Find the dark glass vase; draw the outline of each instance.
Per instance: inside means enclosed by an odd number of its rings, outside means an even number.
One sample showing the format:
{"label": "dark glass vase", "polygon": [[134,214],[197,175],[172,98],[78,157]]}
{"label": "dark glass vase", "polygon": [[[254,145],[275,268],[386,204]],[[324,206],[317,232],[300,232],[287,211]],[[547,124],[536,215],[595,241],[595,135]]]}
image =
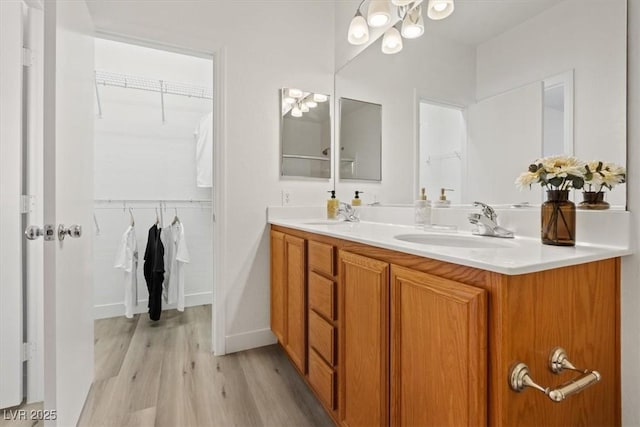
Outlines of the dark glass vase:
{"label": "dark glass vase", "polygon": [[608,202],[604,201],[604,192],[585,191],[583,194],[583,201],[577,206],[581,209],[598,210],[604,210],[609,209],[610,206]]}
{"label": "dark glass vase", "polygon": [[575,246],[576,212],[576,207],[574,203],[568,199],[569,194],[569,190],[551,190],[547,192],[547,201],[542,204],[541,211],[541,238],[543,244],[561,246]]}

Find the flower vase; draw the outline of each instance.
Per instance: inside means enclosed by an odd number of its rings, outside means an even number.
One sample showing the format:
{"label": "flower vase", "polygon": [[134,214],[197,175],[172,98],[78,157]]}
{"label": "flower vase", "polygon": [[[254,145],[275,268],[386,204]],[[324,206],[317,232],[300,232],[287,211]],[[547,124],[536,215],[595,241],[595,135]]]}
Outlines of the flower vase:
{"label": "flower vase", "polygon": [[547,201],[542,204],[541,209],[541,238],[543,244],[561,246],[575,246],[576,212],[576,207],[574,203],[568,199],[569,194],[569,190],[551,190],[547,192]]}
{"label": "flower vase", "polygon": [[604,201],[604,192],[585,191],[583,194],[583,201],[577,206],[581,209],[598,210],[604,210],[609,209],[610,206],[608,202]]}

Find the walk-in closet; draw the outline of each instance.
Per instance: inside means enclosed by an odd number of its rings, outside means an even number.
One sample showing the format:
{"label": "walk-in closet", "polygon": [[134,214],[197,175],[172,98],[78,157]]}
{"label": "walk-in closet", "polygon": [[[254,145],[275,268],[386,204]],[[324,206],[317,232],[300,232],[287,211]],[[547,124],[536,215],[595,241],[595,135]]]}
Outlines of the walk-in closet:
{"label": "walk-in closet", "polygon": [[[95,38],[95,116],[94,186],[95,190],[94,223],[94,311],[96,320],[126,316],[144,322],[162,321],[166,311],[211,304],[213,285],[212,151],[213,65],[210,59],[106,39]],[[149,305],[156,312],[149,316]],[[154,273],[145,275],[145,268]]]}

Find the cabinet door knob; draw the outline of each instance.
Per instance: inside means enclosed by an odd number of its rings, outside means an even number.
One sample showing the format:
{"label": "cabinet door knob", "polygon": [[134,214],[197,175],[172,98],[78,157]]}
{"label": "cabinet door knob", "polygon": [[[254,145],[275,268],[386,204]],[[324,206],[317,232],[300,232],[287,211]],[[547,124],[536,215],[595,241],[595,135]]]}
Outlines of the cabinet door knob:
{"label": "cabinet door knob", "polygon": [[543,387],[538,384],[531,378],[528,366],[521,362],[516,363],[511,369],[509,379],[509,383],[512,389],[517,392],[521,392],[528,387],[533,388],[545,394],[554,402],[560,402],[564,400],[568,397],[585,389],[600,381],[601,375],[598,371],[576,368],[568,359],[566,351],[560,347],[558,347],[552,350],[549,359],[549,367],[552,372],[559,375],[565,369],[576,371],[582,374],[563,384],[554,388],[548,387]]}

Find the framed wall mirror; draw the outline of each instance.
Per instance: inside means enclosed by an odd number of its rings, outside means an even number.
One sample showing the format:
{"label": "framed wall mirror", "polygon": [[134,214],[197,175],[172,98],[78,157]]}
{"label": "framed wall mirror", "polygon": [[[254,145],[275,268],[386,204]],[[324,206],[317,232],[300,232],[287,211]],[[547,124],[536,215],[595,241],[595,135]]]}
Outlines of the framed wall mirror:
{"label": "framed wall mirror", "polygon": [[382,106],[378,104],[346,98],[340,98],[339,107],[340,115],[339,126],[340,130],[339,175],[339,180],[353,180],[380,181],[382,177],[381,164],[382,130]]}
{"label": "framed wall mirror", "polygon": [[320,179],[331,179],[331,120],[329,95],[316,93],[294,88],[282,88],[280,92],[280,146],[280,177],[290,177]]}
{"label": "framed wall mirror", "polygon": [[[458,2],[452,15],[441,21],[425,20],[425,33],[418,39],[403,39],[403,49],[394,55],[382,54],[380,38],[336,72],[335,96],[371,100],[384,106],[385,113],[382,119],[382,167],[385,184],[375,189],[382,203],[412,203],[421,187],[426,187],[430,198],[435,197],[441,187],[454,188],[451,198],[454,203],[470,203],[477,200],[495,204],[540,203],[543,197],[538,189],[519,191],[514,184],[515,179],[538,157],[559,154],[572,154],[584,161],[601,160],[626,165],[626,0],[544,0],[532,2],[506,0],[498,2]],[[605,195],[611,205],[625,206],[627,189],[623,184]],[[349,193],[344,183],[337,181],[336,190]]]}

